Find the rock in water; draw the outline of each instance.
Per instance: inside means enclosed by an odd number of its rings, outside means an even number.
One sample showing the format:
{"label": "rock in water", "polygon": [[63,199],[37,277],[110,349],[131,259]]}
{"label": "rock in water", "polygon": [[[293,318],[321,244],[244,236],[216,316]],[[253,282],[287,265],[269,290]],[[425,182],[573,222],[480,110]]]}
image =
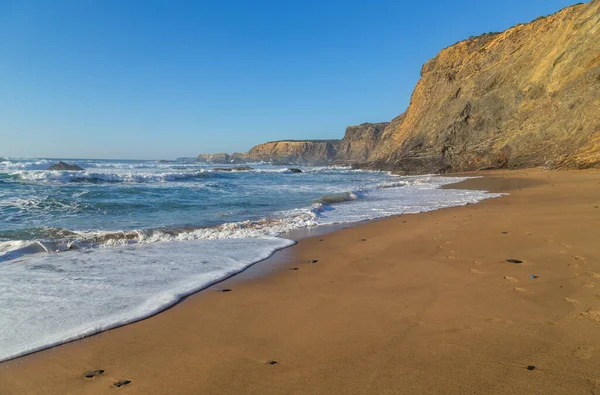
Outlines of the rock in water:
{"label": "rock in water", "polygon": [[68,171],[81,171],[86,170],[79,166],[61,161],[59,161],[59,162],[47,168],[47,170]]}
{"label": "rock in water", "polygon": [[289,168],[288,170],[292,173],[302,173],[303,171],[301,169],[297,168]]}

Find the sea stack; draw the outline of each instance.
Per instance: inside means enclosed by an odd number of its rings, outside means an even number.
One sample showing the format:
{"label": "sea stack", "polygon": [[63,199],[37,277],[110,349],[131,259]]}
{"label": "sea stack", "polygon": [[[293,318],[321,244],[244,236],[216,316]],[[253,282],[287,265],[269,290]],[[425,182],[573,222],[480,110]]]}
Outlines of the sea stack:
{"label": "sea stack", "polygon": [[61,161],[59,161],[59,162],[47,168],[47,170],[66,171],[81,171],[86,170],[81,167],[77,165],[71,164]]}

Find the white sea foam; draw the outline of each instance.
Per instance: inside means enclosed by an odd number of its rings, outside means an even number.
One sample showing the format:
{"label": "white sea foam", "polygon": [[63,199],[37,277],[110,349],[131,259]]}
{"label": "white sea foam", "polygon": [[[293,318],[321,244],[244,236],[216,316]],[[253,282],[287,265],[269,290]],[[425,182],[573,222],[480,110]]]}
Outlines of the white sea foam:
{"label": "white sea foam", "polygon": [[[466,178],[448,177],[421,176],[417,177],[405,177],[402,181],[380,184],[378,188],[368,191],[365,198],[349,202],[343,202],[326,208],[319,213],[318,224],[348,223],[381,218],[395,215],[425,212],[450,207],[476,203],[484,199],[502,196],[502,194],[496,194],[475,190],[440,189],[440,186],[458,182]],[[406,187],[397,187],[402,185]]]}
{"label": "white sea foam", "polygon": [[3,263],[0,269],[0,361],[12,358],[86,336],[150,316],[174,304],[181,298],[242,270],[251,264],[268,257],[275,251],[293,244],[290,240],[274,238],[252,239],[204,240],[117,247],[119,248],[75,251],[58,254],[49,254]]}
{"label": "white sea foam", "polygon": [[16,171],[7,174],[13,176],[17,176],[20,180],[28,182],[44,182],[48,183],[57,182],[65,183],[70,182],[82,182],[97,183],[101,182],[108,183],[114,182],[133,183],[167,182],[172,181],[179,181],[202,178],[203,174],[210,172],[210,170],[200,169],[189,171],[142,172],[138,171],[133,172],[125,171],[115,172],[61,171],[33,171],[29,170],[25,171]]}

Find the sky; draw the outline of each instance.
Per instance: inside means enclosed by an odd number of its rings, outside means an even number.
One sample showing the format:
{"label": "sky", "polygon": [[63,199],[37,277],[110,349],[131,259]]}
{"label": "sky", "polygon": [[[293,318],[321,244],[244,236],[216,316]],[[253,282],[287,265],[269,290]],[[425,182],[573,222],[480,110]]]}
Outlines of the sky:
{"label": "sky", "polygon": [[261,142],[284,139],[326,139],[341,138],[347,125],[388,121],[405,111],[423,64],[443,48],[472,35],[496,31],[558,11],[576,1],[552,0],[457,1],[435,0],[420,2],[391,0],[221,1],[147,0],[0,0],[0,156],[16,157],[170,159],[214,152],[242,152]]}

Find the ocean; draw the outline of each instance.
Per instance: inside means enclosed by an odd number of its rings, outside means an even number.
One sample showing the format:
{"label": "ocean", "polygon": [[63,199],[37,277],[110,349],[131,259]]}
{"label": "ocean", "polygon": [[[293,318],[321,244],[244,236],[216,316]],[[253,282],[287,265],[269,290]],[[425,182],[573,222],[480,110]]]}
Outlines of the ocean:
{"label": "ocean", "polygon": [[0,158],[0,361],[13,358],[145,318],[172,305],[182,298],[267,258],[276,251],[295,244],[285,235],[293,230],[342,223],[352,223],[395,215],[415,213],[468,204],[498,196],[484,191],[439,189],[443,185],[463,180],[457,177],[423,176],[399,176],[384,172],[355,170],[345,167],[301,167],[302,173],[293,173],[288,166],[275,166],[265,163],[248,164],[250,171],[214,171],[215,167],[233,167],[182,160],[171,162],[124,160],[64,160],[86,169],[73,172],[43,170],[59,160]]}

